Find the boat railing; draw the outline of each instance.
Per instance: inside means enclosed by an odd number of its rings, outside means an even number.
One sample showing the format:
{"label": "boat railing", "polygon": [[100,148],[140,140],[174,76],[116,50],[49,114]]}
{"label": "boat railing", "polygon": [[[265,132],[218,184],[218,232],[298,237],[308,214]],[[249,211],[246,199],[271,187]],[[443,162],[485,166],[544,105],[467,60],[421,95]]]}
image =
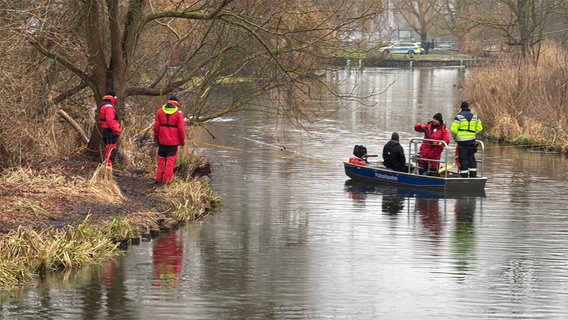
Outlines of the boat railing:
{"label": "boat railing", "polygon": [[[419,175],[418,164],[421,160],[438,163],[438,167],[437,174],[440,168],[445,168],[444,172],[444,177],[447,178],[449,174],[448,166],[455,162],[450,163],[448,160],[448,145],[445,141],[441,140],[429,139],[416,137],[410,139],[409,143],[408,156],[410,163],[408,167],[408,173],[413,173]],[[424,158],[422,158],[419,150],[423,141],[440,143],[443,147],[443,152],[439,160]],[[481,140],[476,140],[478,149],[480,152],[480,157],[476,157],[477,168],[478,172],[478,177],[483,177],[484,150],[484,144]],[[455,155],[454,162],[457,157],[457,155]],[[414,166],[415,170],[412,170]]]}

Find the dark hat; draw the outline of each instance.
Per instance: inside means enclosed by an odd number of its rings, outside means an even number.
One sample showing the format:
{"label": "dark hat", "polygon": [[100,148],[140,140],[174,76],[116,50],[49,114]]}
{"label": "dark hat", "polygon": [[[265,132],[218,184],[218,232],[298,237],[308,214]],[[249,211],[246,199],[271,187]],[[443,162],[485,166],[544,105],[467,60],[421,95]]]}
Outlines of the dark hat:
{"label": "dark hat", "polygon": [[461,104],[461,109],[463,110],[467,110],[465,109],[469,110],[469,106],[468,102],[464,101]]}
{"label": "dark hat", "polygon": [[171,95],[168,100],[171,101],[178,101],[179,103],[179,100],[177,96],[175,95]]}
{"label": "dark hat", "polygon": [[111,89],[109,90],[107,90],[105,95],[116,97],[117,95],[115,90]]}
{"label": "dark hat", "polygon": [[433,117],[433,119],[435,119],[439,121],[441,123],[443,123],[443,118],[441,113],[436,113]]}
{"label": "dark hat", "polygon": [[391,138],[391,140],[395,141],[399,141],[399,134],[397,132],[393,132]]}

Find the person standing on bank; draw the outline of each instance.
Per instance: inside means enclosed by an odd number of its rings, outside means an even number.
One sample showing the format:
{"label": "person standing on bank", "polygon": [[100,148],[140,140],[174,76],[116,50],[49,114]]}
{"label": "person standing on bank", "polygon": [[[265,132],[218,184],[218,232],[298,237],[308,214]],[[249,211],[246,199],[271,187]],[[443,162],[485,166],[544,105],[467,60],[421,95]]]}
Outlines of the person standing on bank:
{"label": "person standing on bank", "polygon": [[117,152],[116,149],[118,140],[121,134],[118,111],[116,110],[117,96],[115,90],[108,90],[104,96],[103,96],[101,104],[99,106],[99,122],[102,129],[102,136],[105,146],[104,161],[110,169],[113,165],[115,161]]}
{"label": "person standing on bank", "polygon": [[457,114],[452,123],[450,128],[453,138],[457,142],[459,170],[461,177],[477,177],[477,167],[475,155],[477,148],[476,136],[483,130],[482,122],[475,113],[471,112],[468,102],[464,101],[461,104],[461,111]]}
{"label": "person standing on bank", "polygon": [[[426,174],[438,175],[439,160],[444,149],[444,144],[439,141],[426,141],[424,140],[421,145],[419,150],[422,160],[419,160],[418,165],[420,174],[428,173]],[[424,133],[424,139],[439,140],[443,141],[448,145],[450,141],[450,132],[447,130],[441,113],[436,113],[431,121],[424,123],[419,123],[414,126],[415,131]],[[434,161],[428,161],[430,160],[436,160]]]}
{"label": "person standing on bank", "polygon": [[177,158],[178,145],[182,147],[185,145],[186,131],[185,127],[184,116],[182,112],[179,108],[180,103],[176,95],[171,95],[166,104],[157,111],[154,127],[154,143],[158,145],[158,153],[157,168],[155,182],[160,183],[168,184],[172,182],[175,162]]}
{"label": "person standing on bank", "polygon": [[384,145],[382,153],[383,158],[385,167],[392,169],[395,171],[403,172],[408,171],[408,167],[406,165],[406,160],[403,148],[399,142],[399,134],[396,132],[392,132],[391,140]]}

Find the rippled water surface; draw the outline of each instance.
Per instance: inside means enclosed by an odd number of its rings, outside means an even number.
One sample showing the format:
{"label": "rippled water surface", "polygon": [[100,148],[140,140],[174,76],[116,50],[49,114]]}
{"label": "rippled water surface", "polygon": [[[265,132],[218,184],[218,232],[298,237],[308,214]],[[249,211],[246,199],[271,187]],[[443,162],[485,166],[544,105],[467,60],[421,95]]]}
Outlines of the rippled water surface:
{"label": "rippled water surface", "polygon": [[37,288],[16,292],[5,298],[0,314],[2,318],[83,319],[517,319],[565,319],[568,315],[568,235],[566,159],[559,155],[538,153],[487,143],[484,172],[489,178],[485,197],[446,198],[442,195],[398,188],[356,185],[344,173],[341,163],[348,158],[355,144],[364,144],[371,153],[379,153],[393,131],[399,131],[403,142],[416,135],[411,128],[415,122],[427,120],[436,112],[442,112],[446,120],[452,119],[457,99],[457,88],[465,72],[460,69],[383,70],[367,70],[361,74],[336,74],[344,89],[364,94],[390,85],[389,90],[363,105],[349,103],[341,105],[330,97],[328,109],[334,111],[330,119],[313,124],[310,134],[300,129],[280,127],[270,113],[243,112],[217,122],[209,128],[215,139],[205,133],[196,136],[213,162],[212,184],[224,200],[222,212],[206,220],[132,248],[127,256],[99,267],[88,268],[64,277],[53,276],[38,284]]}

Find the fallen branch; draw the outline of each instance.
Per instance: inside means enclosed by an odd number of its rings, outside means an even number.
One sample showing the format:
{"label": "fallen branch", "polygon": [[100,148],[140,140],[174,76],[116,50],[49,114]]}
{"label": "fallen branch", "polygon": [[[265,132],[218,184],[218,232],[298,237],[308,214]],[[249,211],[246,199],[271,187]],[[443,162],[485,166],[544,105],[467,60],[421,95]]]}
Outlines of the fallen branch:
{"label": "fallen branch", "polygon": [[88,143],[89,141],[88,137],[86,135],[82,129],[77,122],[68,115],[64,110],[60,109],[58,109],[58,113],[78,132],[83,143]]}

